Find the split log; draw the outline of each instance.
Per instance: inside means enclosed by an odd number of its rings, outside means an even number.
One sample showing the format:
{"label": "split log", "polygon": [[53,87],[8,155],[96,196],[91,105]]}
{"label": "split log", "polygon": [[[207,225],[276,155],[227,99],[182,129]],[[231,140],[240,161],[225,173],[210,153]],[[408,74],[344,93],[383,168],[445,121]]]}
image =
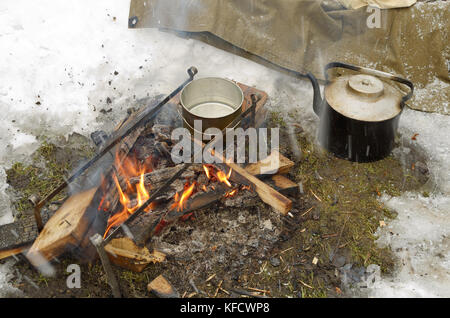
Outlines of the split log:
{"label": "split log", "polygon": [[[93,188],[69,197],[55,214],[48,220],[40,234],[27,253],[27,257],[34,266],[38,267],[45,264],[48,261],[64,252],[68,246],[78,246],[83,239],[86,231],[89,225],[89,218],[85,215],[91,213],[90,205],[98,188]],[[97,212],[95,208],[94,213]]]}
{"label": "split log", "polygon": [[291,210],[292,206],[292,201],[280,193],[275,190],[271,187],[248,172],[245,169],[234,163],[226,163],[229,167],[233,169],[233,173],[236,173],[250,182],[256,193],[258,194],[262,201],[271,206],[277,211],[284,215],[285,215]]}
{"label": "split log", "polygon": [[147,287],[148,291],[152,293],[156,296],[160,298],[179,298],[180,296],[178,292],[172,285],[163,275],[159,275],[159,276],[155,278],[152,282],[149,283]]}
{"label": "split log", "polygon": [[242,109],[243,112],[249,108],[252,105],[251,96],[253,94],[257,96],[258,100],[256,104],[255,115],[255,122],[251,123],[250,118],[244,119],[243,128],[246,128],[250,126],[256,128],[261,126],[265,122],[267,110],[264,106],[266,103],[268,98],[268,94],[263,91],[257,89],[253,87],[250,87],[241,83],[236,83],[242,90],[244,94],[244,103]]}
{"label": "split log", "polygon": [[111,239],[113,240],[105,246],[105,250],[107,253],[111,262],[121,267],[137,272],[142,272],[147,265],[151,263],[163,262],[166,256],[164,253],[154,250],[151,254],[146,247],[139,247],[135,245],[133,241],[130,238],[124,237],[122,238]]}
{"label": "split log", "polygon": [[265,175],[284,174],[288,173],[294,165],[294,162],[293,162],[281,154],[277,150],[273,150],[270,155],[266,157],[266,158],[255,163],[251,163],[244,168],[248,172],[254,175]]}

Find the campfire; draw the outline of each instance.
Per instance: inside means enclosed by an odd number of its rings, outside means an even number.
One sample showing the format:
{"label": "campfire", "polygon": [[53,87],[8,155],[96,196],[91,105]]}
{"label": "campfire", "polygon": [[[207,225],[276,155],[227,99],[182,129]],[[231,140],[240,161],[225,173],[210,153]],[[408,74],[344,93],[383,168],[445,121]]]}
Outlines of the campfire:
{"label": "campfire", "polygon": [[[126,157],[122,162],[116,152],[112,176],[119,200],[118,204],[110,194],[106,178],[102,178],[102,183],[100,187],[104,192],[98,206],[98,211],[109,214],[107,225],[103,238],[107,237],[111,229],[118,227],[124,222],[148,200],[153,187],[150,181],[146,183],[146,179],[151,180],[153,170],[152,157],[145,158],[142,163],[135,157]],[[187,176],[182,191],[176,191],[171,200],[168,210],[173,211],[181,212],[186,209],[188,200],[196,193],[214,191],[222,184],[228,188],[224,195],[225,198],[232,197],[238,193],[239,187],[243,190],[250,190],[249,186],[242,185],[241,187],[233,186],[230,181],[232,170],[231,167],[227,173],[211,164],[202,164],[203,172],[206,178],[198,178],[201,180],[190,180]],[[148,214],[157,206],[157,202],[153,202],[143,210]]]}
{"label": "campfire", "polygon": [[[296,194],[300,186],[283,176],[295,164],[274,149],[263,160],[243,166],[226,159],[213,148],[209,149],[211,156],[220,159],[219,163],[175,163],[171,155],[175,144],[170,132],[177,127],[169,123],[153,122],[159,110],[164,106],[178,116],[179,93],[184,85],[192,80],[197,70],[192,68],[188,71],[190,78],[158,105],[151,107],[144,107],[121,122],[106,143],[98,143],[99,153],[41,201],[35,199],[35,217],[39,228],[41,210],[47,202],[66,186],[81,175],[99,159],[108,154],[114,158],[109,167],[104,169],[100,183],[87,190],[71,195],[47,222],[27,254],[30,261],[38,267],[67,251],[76,249],[79,256],[84,255],[87,260],[98,254],[101,259],[115,295],[120,295],[109,262],[140,272],[148,263],[164,261],[164,254],[152,249],[152,239],[160,234],[168,225],[180,220],[188,220],[196,211],[203,211],[215,204],[238,207],[246,197],[251,204],[260,199],[278,213],[287,215],[292,206],[292,201],[284,195]],[[244,97],[241,113],[227,126],[244,128],[259,127],[265,120],[264,105],[267,99],[267,94],[254,88],[238,83]],[[215,138],[208,145],[201,144],[202,150],[215,143]],[[276,168],[270,165],[274,158],[278,164]],[[194,145],[198,140],[192,139]]]}

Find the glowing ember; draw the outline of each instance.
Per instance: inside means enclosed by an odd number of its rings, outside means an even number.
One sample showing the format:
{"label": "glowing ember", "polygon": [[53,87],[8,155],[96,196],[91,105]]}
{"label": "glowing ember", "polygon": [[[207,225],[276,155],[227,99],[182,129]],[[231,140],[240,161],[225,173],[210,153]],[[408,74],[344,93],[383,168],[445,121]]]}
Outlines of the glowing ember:
{"label": "glowing ember", "polygon": [[231,197],[233,197],[238,191],[238,189],[234,189],[230,191],[225,194],[225,196],[226,198]]}

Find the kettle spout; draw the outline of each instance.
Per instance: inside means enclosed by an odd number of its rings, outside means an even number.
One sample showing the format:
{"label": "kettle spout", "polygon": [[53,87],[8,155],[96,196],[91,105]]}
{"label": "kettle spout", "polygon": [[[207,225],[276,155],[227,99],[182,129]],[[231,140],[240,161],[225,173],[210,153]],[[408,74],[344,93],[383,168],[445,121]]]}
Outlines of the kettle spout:
{"label": "kettle spout", "polygon": [[313,74],[309,72],[306,75],[311,82],[313,87],[314,92],[313,99],[313,109],[317,116],[320,116],[322,108],[322,104],[323,102],[320,91],[320,87],[316,78]]}

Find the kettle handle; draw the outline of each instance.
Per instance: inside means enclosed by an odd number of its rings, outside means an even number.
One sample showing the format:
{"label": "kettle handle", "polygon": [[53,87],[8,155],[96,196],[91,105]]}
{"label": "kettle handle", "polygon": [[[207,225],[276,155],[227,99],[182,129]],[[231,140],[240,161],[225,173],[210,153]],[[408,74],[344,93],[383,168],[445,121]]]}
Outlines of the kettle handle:
{"label": "kettle handle", "polygon": [[332,68],[345,68],[356,71],[366,74],[379,77],[387,78],[391,80],[396,81],[409,87],[410,91],[402,97],[401,104],[402,108],[404,105],[404,103],[412,97],[414,90],[414,86],[412,82],[408,80],[394,75],[389,73],[354,65],[338,62],[331,62],[326,65],[324,69],[325,74],[325,78],[328,83],[328,70]]}

